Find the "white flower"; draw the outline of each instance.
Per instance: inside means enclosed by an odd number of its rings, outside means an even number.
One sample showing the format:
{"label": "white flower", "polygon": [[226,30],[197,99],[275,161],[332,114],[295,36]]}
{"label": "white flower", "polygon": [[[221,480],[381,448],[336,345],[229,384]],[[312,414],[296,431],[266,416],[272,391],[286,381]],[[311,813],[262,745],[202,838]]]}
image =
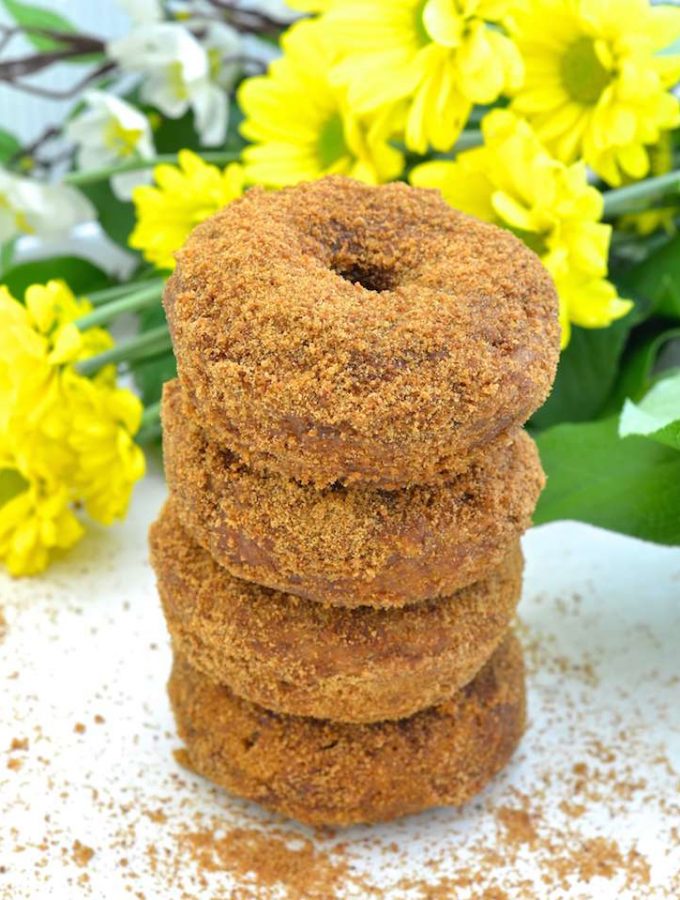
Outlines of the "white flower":
{"label": "white flower", "polygon": [[135,24],[146,24],[163,20],[163,12],[159,0],[118,0],[121,5]]}
{"label": "white flower", "polygon": [[[89,91],[84,97],[86,108],[67,125],[67,135],[77,146],[77,160],[79,168],[86,170],[107,167],[136,157],[144,159],[154,156],[154,148],[150,125],[145,115],[127,102],[113,95],[98,91]],[[122,200],[130,200],[133,187],[150,180],[151,172],[141,170],[121,173],[112,177],[111,182],[114,193]]]}
{"label": "white flower", "polygon": [[22,234],[30,234],[47,240],[64,237],[76,224],[96,219],[96,213],[87,199],[73,187],[61,184],[47,184],[0,169],[0,243]]}
{"label": "white flower", "polygon": [[208,51],[184,26],[176,23],[160,23],[139,26],[128,35],[108,43],[108,53],[125,70],[143,74],[140,91],[141,101],[154,105],[169,118],[180,118],[190,107],[194,113],[196,127],[203,145],[212,146],[222,143],[226,135],[228,116],[228,99],[223,89],[210,79],[213,74]]}

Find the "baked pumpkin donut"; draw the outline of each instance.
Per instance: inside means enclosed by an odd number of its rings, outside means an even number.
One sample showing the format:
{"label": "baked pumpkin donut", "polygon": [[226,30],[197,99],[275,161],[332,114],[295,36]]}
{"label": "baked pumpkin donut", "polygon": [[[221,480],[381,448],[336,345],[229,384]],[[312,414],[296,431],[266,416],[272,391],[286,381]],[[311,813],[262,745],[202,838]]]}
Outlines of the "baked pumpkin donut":
{"label": "baked pumpkin donut", "polygon": [[554,377],[559,353],[557,298],[552,281],[536,256],[513,234],[450,209],[438,193],[397,183],[374,187],[336,176],[270,193],[256,187],[197,227],[177,256],[177,266],[166,287],[164,302],[183,386],[199,420],[213,437],[255,467],[279,472],[318,486],[363,481],[388,489],[440,481],[465,470],[480,452],[524,422],[545,399]]}
{"label": "baked pumpkin donut", "polygon": [[165,471],[179,517],[192,537],[235,576],[320,602],[343,606],[395,607],[454,592],[488,575],[502,560],[528,525],[544,480],[535,445],[529,436],[519,430],[447,484],[409,487],[397,492],[387,492],[362,485],[316,489],[279,474],[254,472],[229,451],[223,449],[186,416],[178,382],[165,385],[163,407]]}
{"label": "baked pumpkin donut", "polygon": [[238,795],[307,824],[340,826],[388,820],[440,805],[460,805],[471,799],[507,764],[523,732],[525,719],[524,679],[521,649],[516,639],[509,635],[472,682],[443,703],[403,720],[362,725],[280,715],[238,698],[228,688],[217,686],[177,655],[169,684],[169,693],[180,736],[185,743],[184,761],[195,771]]}
{"label": "baked pumpkin donut", "polygon": [[355,722],[402,718],[441,701],[472,679],[503,638],[514,615],[521,591],[522,556],[517,542],[502,564],[485,580],[448,597],[394,610],[330,608],[232,577],[186,534],[169,502],[150,531],[151,560],[157,576],[158,588],[174,647],[191,665],[214,681],[228,685],[238,696],[282,713]]}

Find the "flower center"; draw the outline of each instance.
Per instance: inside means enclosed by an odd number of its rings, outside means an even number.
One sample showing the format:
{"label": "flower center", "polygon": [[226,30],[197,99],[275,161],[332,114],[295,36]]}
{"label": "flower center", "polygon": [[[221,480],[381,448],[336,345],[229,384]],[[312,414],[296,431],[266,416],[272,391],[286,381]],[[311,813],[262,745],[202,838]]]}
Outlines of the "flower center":
{"label": "flower center", "polygon": [[25,478],[14,468],[4,468],[0,470],[0,508],[26,490],[29,485]]}
{"label": "flower center", "polygon": [[339,159],[349,153],[345,139],[343,122],[340,113],[334,113],[321,128],[317,145],[317,151],[319,160],[323,169],[330,167]]}
{"label": "flower center", "polygon": [[594,41],[590,38],[585,36],[578,39],[568,47],[561,60],[560,73],[563,85],[570,97],[576,102],[587,105],[595,105],[610,81],[610,73],[601,62],[596,53]]}
{"label": "flower center", "polygon": [[118,156],[123,158],[131,156],[135,153],[138,142],[142,135],[141,129],[126,129],[117,120],[112,119],[109,123],[106,129],[104,140],[107,147],[115,152]]}

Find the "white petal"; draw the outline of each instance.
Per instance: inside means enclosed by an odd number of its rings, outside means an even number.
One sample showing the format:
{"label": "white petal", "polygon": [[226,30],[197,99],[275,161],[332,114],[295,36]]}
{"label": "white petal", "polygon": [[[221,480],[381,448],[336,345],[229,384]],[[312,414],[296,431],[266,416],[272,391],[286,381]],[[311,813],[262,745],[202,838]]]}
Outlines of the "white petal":
{"label": "white petal", "polygon": [[217,86],[206,81],[192,92],[191,104],[194,112],[196,128],[202,144],[206,146],[218,146],[225,140],[228,122],[229,106],[226,94]]}
{"label": "white petal", "polygon": [[135,24],[146,24],[161,21],[163,17],[163,12],[159,0],[118,0],[119,4],[123,7]]}

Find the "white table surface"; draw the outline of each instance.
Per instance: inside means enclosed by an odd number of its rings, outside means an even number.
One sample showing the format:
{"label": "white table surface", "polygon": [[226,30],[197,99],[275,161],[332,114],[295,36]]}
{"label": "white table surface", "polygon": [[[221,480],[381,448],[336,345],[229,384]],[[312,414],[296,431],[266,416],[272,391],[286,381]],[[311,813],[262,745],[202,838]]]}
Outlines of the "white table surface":
{"label": "white table surface", "polygon": [[[79,547],[38,579],[15,581],[0,575],[0,606],[6,621],[0,640],[0,898],[192,898],[328,896],[329,888],[315,888],[315,872],[339,871],[332,896],[497,898],[540,897],[637,898],[680,897],[680,550],[650,545],[569,522],[532,530],[524,540],[527,564],[520,630],[528,653],[530,726],[512,765],[473,803],[462,810],[439,810],[380,828],[316,834],[236,800],[182,769],[171,754],[179,746],[164,689],[171,656],[147,558],[146,531],[166,491],[157,470],[138,488],[128,521],[114,529],[93,531]],[[274,884],[264,856],[289,841],[292,875]],[[250,874],[219,851],[221,837],[255,847]],[[214,856],[201,868],[189,847],[199,842]],[[587,854],[599,854],[601,875],[595,875]],[[89,860],[73,847],[76,841],[95,852]]]}

